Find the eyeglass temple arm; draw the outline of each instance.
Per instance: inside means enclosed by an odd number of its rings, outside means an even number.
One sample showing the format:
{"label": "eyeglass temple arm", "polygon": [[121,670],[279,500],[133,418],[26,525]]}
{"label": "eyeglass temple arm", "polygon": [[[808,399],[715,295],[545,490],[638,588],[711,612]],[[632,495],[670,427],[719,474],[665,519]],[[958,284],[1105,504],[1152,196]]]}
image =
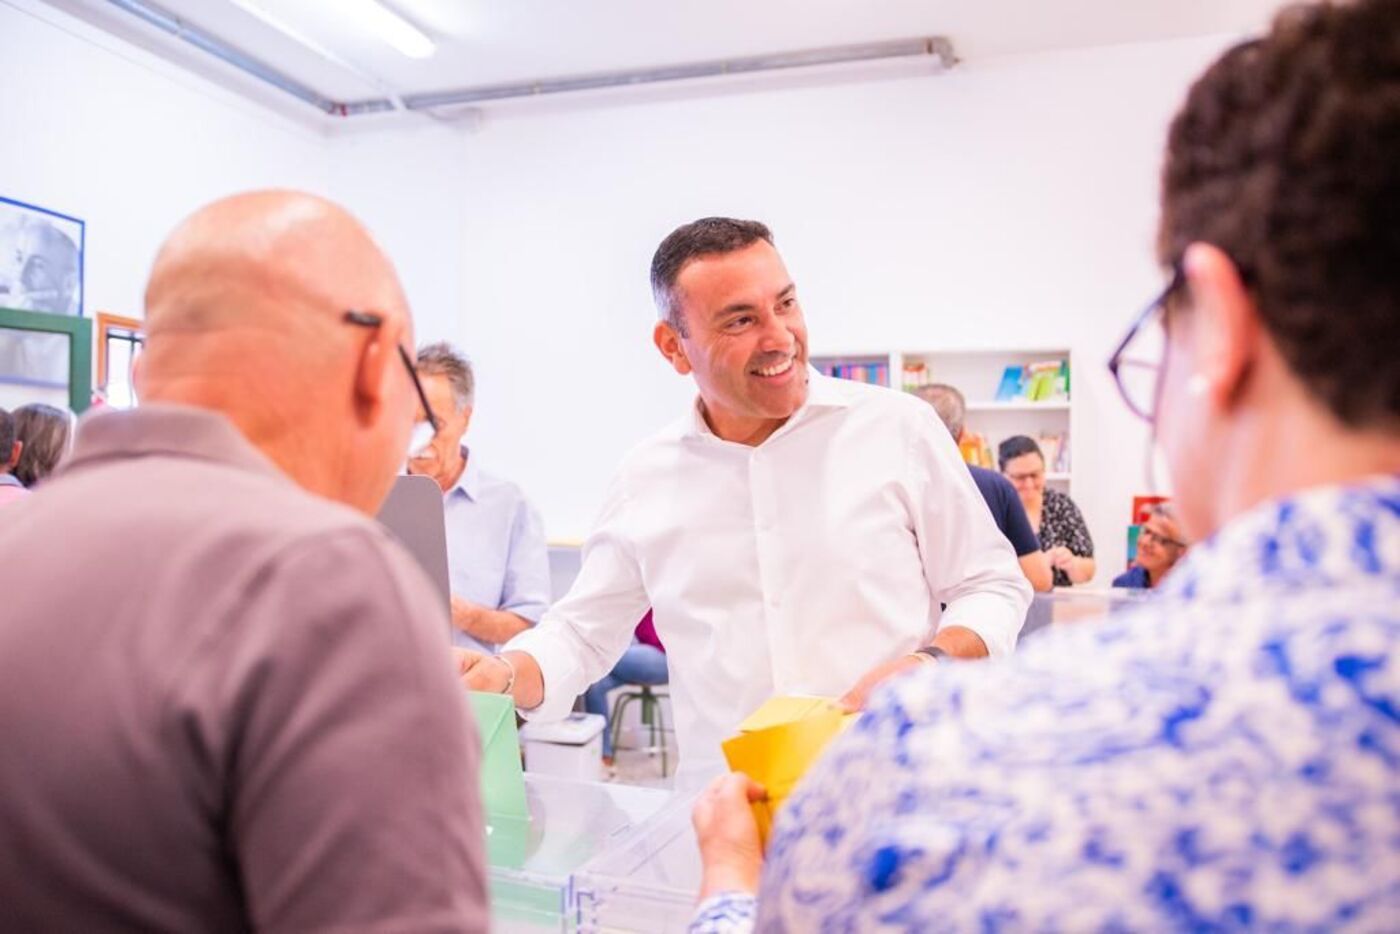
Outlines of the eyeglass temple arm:
{"label": "eyeglass temple arm", "polygon": [[413,361],[401,344],[397,348],[400,356],[411,376],[418,397],[429,422],[436,432],[440,427],[441,423],[433,411],[419,378]]}

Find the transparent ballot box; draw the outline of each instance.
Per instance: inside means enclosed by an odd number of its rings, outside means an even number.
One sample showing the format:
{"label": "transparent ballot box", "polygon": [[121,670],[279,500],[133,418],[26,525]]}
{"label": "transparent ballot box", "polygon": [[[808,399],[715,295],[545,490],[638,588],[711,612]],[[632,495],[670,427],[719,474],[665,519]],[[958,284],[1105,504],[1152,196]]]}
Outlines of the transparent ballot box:
{"label": "transparent ballot box", "polygon": [[524,821],[487,817],[489,880],[494,931],[502,932],[577,931],[574,889],[575,872],[664,808],[672,794],[664,789],[576,781],[526,773],[525,782],[530,820]]}
{"label": "transparent ballot box", "polygon": [[690,819],[695,793],[679,793],[659,812],[618,839],[609,848],[582,867],[575,878],[578,930],[590,934],[634,932],[638,934],[663,934],[686,931],[695,909],[701,878],[700,854]]}
{"label": "transparent ballot box", "polygon": [[1107,619],[1141,604],[1154,596],[1151,590],[1105,589],[1075,587],[1071,588],[1058,588],[1049,593],[1035,593],[1020,636],[1024,640],[1040,631],[1085,622]]}

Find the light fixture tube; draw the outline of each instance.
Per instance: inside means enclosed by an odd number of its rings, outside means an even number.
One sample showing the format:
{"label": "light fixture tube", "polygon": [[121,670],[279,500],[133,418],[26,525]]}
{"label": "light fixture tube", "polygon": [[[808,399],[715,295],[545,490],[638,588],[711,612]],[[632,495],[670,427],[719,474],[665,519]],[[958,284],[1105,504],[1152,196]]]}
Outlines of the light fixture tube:
{"label": "light fixture tube", "polygon": [[376,37],[409,58],[420,59],[430,58],[435,52],[437,46],[428,35],[378,0],[337,0],[335,11],[352,21],[364,33]]}

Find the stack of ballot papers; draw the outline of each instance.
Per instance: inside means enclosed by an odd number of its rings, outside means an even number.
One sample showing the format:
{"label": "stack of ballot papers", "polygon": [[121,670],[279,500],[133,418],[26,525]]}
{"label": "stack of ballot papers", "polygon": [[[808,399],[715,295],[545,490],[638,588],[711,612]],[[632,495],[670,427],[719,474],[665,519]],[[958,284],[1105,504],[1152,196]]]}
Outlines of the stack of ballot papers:
{"label": "stack of ballot papers", "polygon": [[830,699],[811,696],[778,696],[770,699],[740,724],[739,734],[723,743],[722,747],[731,769],[746,774],[766,790],[766,799],[753,804],[761,838],[766,845],[774,817],[799,781],[833,738],[854,721],[855,714],[847,714]]}

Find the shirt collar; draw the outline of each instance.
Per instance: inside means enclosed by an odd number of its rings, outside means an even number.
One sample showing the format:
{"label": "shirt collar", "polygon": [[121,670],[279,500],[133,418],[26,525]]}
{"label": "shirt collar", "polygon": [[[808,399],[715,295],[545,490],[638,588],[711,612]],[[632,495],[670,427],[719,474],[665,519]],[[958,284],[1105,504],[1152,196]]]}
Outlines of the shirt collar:
{"label": "shirt collar", "polygon": [[23,484],[11,473],[6,473],[4,474],[0,474],[0,486],[10,486],[23,488]]}
{"label": "shirt collar", "polygon": [[479,499],[481,483],[481,474],[475,458],[471,456],[469,450],[466,446],[462,446],[460,450],[465,462],[465,467],[455,484],[448,491],[448,496],[459,489],[470,501],[475,502]]}
{"label": "shirt collar", "polygon": [[168,403],[147,403],[134,410],[101,409],[83,416],[78,425],[72,453],[55,473],[60,474],[106,460],[146,456],[172,456],[206,460],[291,481],[274,463],[252,445],[225,416],[212,410]]}
{"label": "shirt collar", "polygon": [[[799,408],[770,438],[777,437],[788,432],[821,410],[848,407],[852,400],[849,386],[845,381],[824,375],[809,364],[807,368],[808,378],[808,390],[806,398]],[[711,430],[704,417],[702,407],[702,399],[697,393],[692,402],[689,415],[690,422],[686,434],[692,437],[702,437],[722,441]]]}
{"label": "shirt collar", "polygon": [[1400,476],[1381,476],[1351,484],[1318,488],[1260,505],[1231,522],[1206,541],[1193,547],[1183,561],[1164,579],[1159,589],[1164,594],[1192,600],[1202,598],[1234,600],[1263,592],[1353,583],[1369,578],[1396,579],[1400,574]]}

